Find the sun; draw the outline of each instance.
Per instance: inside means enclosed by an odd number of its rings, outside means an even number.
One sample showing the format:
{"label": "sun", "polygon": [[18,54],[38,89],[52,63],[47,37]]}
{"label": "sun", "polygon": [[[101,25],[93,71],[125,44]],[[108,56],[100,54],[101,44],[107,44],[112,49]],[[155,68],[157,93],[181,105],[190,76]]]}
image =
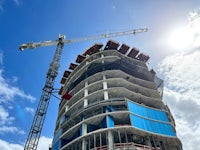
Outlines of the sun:
{"label": "sun", "polygon": [[180,28],[176,30],[173,32],[172,33],[169,39],[171,46],[177,50],[183,50],[189,48],[192,44],[193,40],[193,36],[194,37],[192,32],[190,28],[184,27],[185,28]]}

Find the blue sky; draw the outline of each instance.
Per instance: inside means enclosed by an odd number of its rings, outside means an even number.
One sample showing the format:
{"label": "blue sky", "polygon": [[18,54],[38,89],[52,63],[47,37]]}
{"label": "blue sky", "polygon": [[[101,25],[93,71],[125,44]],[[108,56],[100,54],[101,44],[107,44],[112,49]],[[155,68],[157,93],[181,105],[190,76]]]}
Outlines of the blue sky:
{"label": "blue sky", "polygon": [[[22,149],[32,122],[34,113],[38,103],[45,81],[46,73],[55,50],[54,46],[39,48],[22,52],[18,50],[19,45],[23,43],[50,40],[56,40],[59,33],[65,34],[68,39],[77,38],[113,32],[147,27],[149,32],[131,36],[117,37],[113,39],[121,43],[125,43],[131,46],[135,46],[151,57],[149,66],[154,68],[165,81],[165,88],[164,101],[168,104],[175,116],[177,123],[177,132],[182,141],[190,141],[189,144],[184,144],[184,149],[193,150],[195,144],[200,142],[200,140],[194,137],[194,131],[200,133],[200,118],[196,115],[200,113],[199,90],[197,90],[200,86],[194,83],[194,79],[199,80],[198,72],[200,62],[197,56],[200,56],[199,51],[199,45],[194,42],[188,47],[182,48],[181,51],[174,47],[169,41],[170,35],[175,31],[181,28],[194,29],[195,26],[200,24],[199,14],[200,0],[158,0],[153,0],[149,1],[141,0],[103,0],[99,1],[95,0],[87,0],[83,1],[77,0],[62,0],[58,1],[52,0],[45,1],[35,0],[0,0],[0,149],[7,150],[13,149],[13,145],[20,150]],[[74,62],[77,55],[81,53],[95,42],[101,42],[105,44],[108,39],[82,42],[65,45],[62,57],[60,71],[55,83],[55,89],[60,87],[59,82],[64,71],[68,67],[70,62]],[[50,142],[53,135],[58,109],[59,100],[52,97],[41,136],[43,141],[39,148],[44,149]],[[195,36],[192,41],[196,41],[200,40],[200,33],[198,29],[190,30]],[[178,63],[181,67],[176,67]],[[184,82],[189,78],[189,82]],[[192,122],[190,118],[195,118]],[[193,109],[194,112],[188,111]],[[191,94],[193,97],[191,101]]]}

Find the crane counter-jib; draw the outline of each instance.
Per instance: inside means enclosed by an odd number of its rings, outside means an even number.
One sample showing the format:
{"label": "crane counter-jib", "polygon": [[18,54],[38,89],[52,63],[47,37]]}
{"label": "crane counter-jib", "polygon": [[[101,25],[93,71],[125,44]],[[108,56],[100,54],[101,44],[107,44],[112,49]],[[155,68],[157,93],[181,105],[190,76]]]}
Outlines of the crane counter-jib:
{"label": "crane counter-jib", "polygon": [[55,41],[46,41],[33,43],[33,42],[28,43],[20,45],[19,49],[22,51],[25,49],[31,49],[39,47],[48,46],[57,45],[59,41],[57,40],[53,40]]}

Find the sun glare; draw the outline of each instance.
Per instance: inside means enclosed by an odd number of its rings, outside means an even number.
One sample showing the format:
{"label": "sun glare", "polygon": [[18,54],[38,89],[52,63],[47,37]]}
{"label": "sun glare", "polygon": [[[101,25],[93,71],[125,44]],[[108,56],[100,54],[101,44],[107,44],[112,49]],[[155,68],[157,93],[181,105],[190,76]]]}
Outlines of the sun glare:
{"label": "sun glare", "polygon": [[173,47],[178,50],[183,50],[189,48],[192,44],[193,39],[193,35],[190,29],[188,28],[182,28],[178,29],[171,34],[170,38],[170,42]]}

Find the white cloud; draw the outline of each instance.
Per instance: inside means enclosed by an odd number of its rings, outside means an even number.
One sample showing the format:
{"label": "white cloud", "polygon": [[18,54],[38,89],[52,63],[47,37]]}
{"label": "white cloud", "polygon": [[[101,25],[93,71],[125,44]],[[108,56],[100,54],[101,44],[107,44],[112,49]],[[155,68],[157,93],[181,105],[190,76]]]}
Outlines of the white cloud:
{"label": "white cloud", "polygon": [[194,35],[193,47],[200,47],[200,10],[199,12],[195,11],[191,12],[189,14],[189,19],[190,23],[189,21],[190,28],[191,28]]}
{"label": "white cloud", "polygon": [[187,53],[188,54],[176,54],[172,56],[165,58],[159,66],[160,70],[165,76],[164,82],[165,80],[165,85],[163,98],[166,104],[167,103],[173,114],[175,118],[177,127],[177,133],[182,142],[184,149],[191,150],[196,150],[196,144],[200,142],[198,134],[200,135],[200,100],[199,102],[200,96],[200,58],[200,48],[198,51],[196,48],[196,51],[192,50],[191,54]]}
{"label": "white cloud", "polygon": [[178,92],[168,89],[164,91],[164,100],[168,105],[175,119],[176,125],[177,135],[180,139],[183,145],[183,149],[188,150],[196,150],[198,145],[200,141],[199,137],[200,135],[200,105],[199,105],[195,102],[189,99],[183,99],[183,95]]}
{"label": "white cloud", "polygon": [[188,17],[189,19],[188,25],[187,25],[180,27],[173,31],[173,32],[169,38],[169,44],[170,42],[172,47],[173,46],[175,51],[191,51],[191,48],[199,48],[200,46],[200,9],[199,12],[195,11],[189,13]]}
{"label": "white cloud", "polygon": [[199,126],[195,125],[194,126],[189,123],[183,119],[178,119],[177,118],[176,123],[180,125],[177,125],[177,130],[182,132],[178,132],[178,136],[181,137],[182,143],[184,147],[184,150],[195,150],[199,149],[198,146],[200,141],[199,136],[200,138],[200,129],[199,124],[197,125]]}
{"label": "white cloud", "polygon": [[[32,103],[33,102],[37,99],[29,94],[23,93],[25,92],[17,87],[10,85],[10,84],[3,76],[3,71],[4,70],[0,69],[0,103],[5,102],[3,103],[7,103],[9,101],[13,101],[14,97],[18,96],[25,99],[29,99]],[[16,81],[15,78],[14,80]]]}
{"label": "white cloud", "polygon": [[[2,74],[4,70],[0,69],[0,103],[4,103],[8,105],[8,109],[12,109],[13,108],[12,103],[14,99],[17,96],[26,99],[31,100],[29,101],[33,102],[35,101],[35,97],[34,97],[29,94],[23,93],[25,92],[21,90],[17,87],[10,85],[13,83],[18,81],[17,77],[13,77],[13,80],[5,79]],[[6,110],[3,106],[4,105],[0,105],[0,134],[5,134],[9,133],[14,134],[18,134],[22,135],[26,133],[25,132],[12,125],[15,118],[10,116],[9,111]],[[0,140],[0,149],[7,150],[14,150],[12,149],[19,150],[23,150],[23,146],[18,144],[12,143],[10,143],[6,141]],[[38,150],[48,149],[49,145],[50,144],[51,144],[52,139],[45,137],[41,137],[38,147]],[[32,114],[34,113],[34,109],[29,107],[25,107],[25,111],[26,111]]]}
{"label": "white cloud", "polygon": [[164,76],[164,80],[165,84],[163,99],[167,104],[171,110],[175,118],[176,124],[177,134],[181,141],[183,145],[183,149],[188,150],[194,150],[198,149],[197,146],[200,142],[200,100],[200,41],[200,13],[196,12],[193,12],[189,14],[191,32],[195,35],[193,41],[193,45],[186,51],[181,53],[177,53],[171,56],[166,57],[160,64],[158,67],[160,71]]}
{"label": "white cloud", "polygon": [[22,130],[20,130],[16,127],[10,126],[1,126],[0,129],[0,134],[10,133],[14,134],[18,134],[23,135],[26,133]]}
{"label": "white cloud", "polygon": [[0,149],[3,150],[23,150],[23,146],[18,144],[10,143],[6,141],[4,141],[0,139]]}
{"label": "white cloud", "polygon": [[12,124],[12,122],[16,119],[14,117],[10,117],[9,114],[8,110],[7,112],[0,104],[0,126],[3,125],[8,124]]}
{"label": "white cloud", "polygon": [[37,150],[48,150],[50,145],[51,145],[52,141],[52,138],[48,138],[48,137],[43,136],[41,137],[40,138],[38,145]]}
{"label": "white cloud", "polygon": [[[22,150],[24,149],[24,145],[22,145],[14,143],[10,143],[6,141],[0,139],[0,149],[3,150]],[[49,137],[42,136],[39,140],[39,141],[38,145],[37,150],[48,150],[49,148],[50,143],[51,145],[52,139],[53,138],[47,138]]]}
{"label": "white cloud", "polygon": [[[26,133],[24,131],[19,129],[13,125],[14,121],[16,120],[15,117],[11,116],[9,111],[13,109],[13,103],[16,97],[20,97],[22,99],[27,99],[31,101],[29,102],[34,102],[36,98],[32,96],[29,94],[27,94],[22,90],[17,87],[12,85],[13,83],[17,82],[18,78],[17,77],[9,78],[11,79],[6,79],[3,75],[3,71],[0,67],[0,134],[5,134],[9,133],[14,134],[19,134],[21,135]],[[2,61],[3,56],[1,52],[0,54],[0,64],[2,64],[3,59]],[[29,109],[27,110],[30,112],[33,110]]]}
{"label": "white cloud", "polygon": [[31,113],[31,115],[34,115],[34,109],[30,107],[25,107],[25,111],[29,113]]}
{"label": "white cloud", "polygon": [[185,98],[183,99],[187,99],[189,98],[194,101],[198,104],[200,104],[200,100],[199,102],[200,96],[199,90],[200,88],[200,73],[199,75],[200,69],[200,49],[190,53],[184,54],[177,54],[168,57],[163,60],[159,67],[161,72],[163,72],[165,76],[166,86],[173,90],[178,92],[179,93],[185,93],[181,96]]}

